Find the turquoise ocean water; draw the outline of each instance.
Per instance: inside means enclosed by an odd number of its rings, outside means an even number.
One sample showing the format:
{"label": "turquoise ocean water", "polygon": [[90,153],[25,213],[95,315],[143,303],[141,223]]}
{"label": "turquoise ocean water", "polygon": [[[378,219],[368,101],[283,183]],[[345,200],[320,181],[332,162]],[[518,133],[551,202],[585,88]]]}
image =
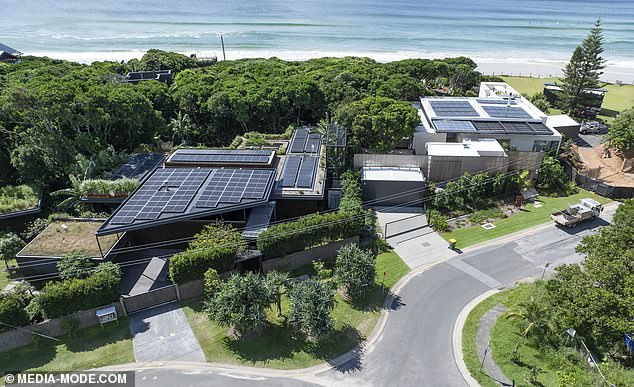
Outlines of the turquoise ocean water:
{"label": "turquoise ocean water", "polygon": [[221,55],[219,36],[224,35],[228,58],[257,55],[302,58],[326,54],[350,54],[373,53],[382,59],[412,56],[439,56],[463,54],[482,58],[555,61],[567,60],[572,50],[587,33],[593,21],[601,17],[604,23],[606,56],[614,65],[634,67],[634,0],[618,1],[529,0],[515,1],[485,0],[397,0],[389,1],[367,0],[237,0],[231,1],[185,0],[176,1],[158,0],[117,1],[112,0],[0,0],[0,12],[3,16],[0,31],[0,41],[26,53],[82,53],[86,56],[113,53],[120,55],[156,48],[184,52]]}

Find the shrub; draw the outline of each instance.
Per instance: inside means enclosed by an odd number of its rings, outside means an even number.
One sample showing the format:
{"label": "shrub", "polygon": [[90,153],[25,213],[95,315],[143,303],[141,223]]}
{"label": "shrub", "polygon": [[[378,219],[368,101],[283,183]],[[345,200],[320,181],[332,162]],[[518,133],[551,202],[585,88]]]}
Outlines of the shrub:
{"label": "shrub", "polygon": [[429,223],[431,227],[435,230],[439,232],[447,232],[449,229],[446,218],[442,215],[441,215],[439,211],[434,209],[430,211],[429,216]]}
{"label": "shrub", "polygon": [[234,254],[240,253],[245,251],[247,246],[245,239],[237,229],[231,225],[220,222],[215,222],[208,225],[199,233],[195,236],[189,246],[190,249],[204,249],[217,248],[229,250],[234,252]]}
{"label": "shrub", "polygon": [[503,218],[505,215],[503,211],[498,208],[492,208],[490,209],[477,211],[469,215],[469,220],[473,223],[481,224],[486,222],[492,219]]}
{"label": "shrub", "polygon": [[123,178],[115,180],[93,179],[83,180],[79,185],[79,195],[83,197],[88,196],[126,196],[133,192],[137,187],[139,183],[138,180],[134,179]]}
{"label": "shrub", "polygon": [[21,235],[25,240],[30,241],[42,232],[50,223],[47,219],[42,218],[38,218],[31,222],[25,231],[23,231]]}
{"label": "shrub", "polygon": [[217,291],[220,285],[220,278],[217,271],[211,268],[204,272],[204,294],[208,297],[212,297]]}
{"label": "shrub", "polygon": [[26,305],[23,299],[21,299],[18,295],[12,294],[8,294],[4,295],[0,295],[0,322],[5,323],[0,325],[0,332],[11,330],[14,328],[3,324],[6,324],[17,327],[28,325],[31,319],[25,309]]}
{"label": "shrub", "polygon": [[342,211],[333,213],[319,214],[313,214],[302,217],[295,221],[287,222],[271,226],[258,236],[257,247],[267,257],[273,257],[282,256],[326,243],[332,242],[358,235],[362,232],[365,218],[363,216]]}
{"label": "shrub", "polygon": [[0,236],[0,256],[4,261],[6,266],[8,267],[8,261],[14,259],[16,254],[24,247],[24,243],[17,234],[13,233],[9,233],[2,236]]}
{"label": "shrub", "polygon": [[173,256],[170,260],[169,273],[173,281],[179,284],[203,278],[205,272],[209,269],[213,269],[219,272],[225,272],[230,268],[235,258],[235,252],[217,248],[215,249],[203,249],[187,250]]}
{"label": "shrub", "polygon": [[31,322],[38,322],[42,320],[43,318],[41,307],[39,303],[37,298],[33,298],[25,308],[25,311],[28,315]]}
{"label": "shrub", "polygon": [[78,319],[74,317],[67,317],[63,319],[62,324],[63,330],[66,335],[70,337],[74,337],[78,334],[80,326],[80,323]]}
{"label": "shrub", "polygon": [[361,187],[359,181],[359,176],[358,172],[348,170],[341,175],[342,197],[339,206],[339,210],[347,212],[357,214],[362,212],[363,206],[361,195]]}
{"label": "shrub", "polygon": [[25,185],[21,185],[17,186],[8,186],[0,187],[0,214],[29,209],[36,207],[38,202],[38,194],[32,187]]}
{"label": "shrub", "polygon": [[334,327],[334,321],[331,315],[331,312],[335,304],[334,292],[328,283],[313,278],[309,278],[290,287],[288,294],[290,305],[288,320],[289,325],[302,334],[310,338],[318,340],[328,336],[332,331]]}
{"label": "shrub", "polygon": [[120,295],[118,288],[120,277],[115,275],[109,270],[101,270],[84,279],[73,278],[60,282],[53,282],[49,283],[43,288],[43,292],[38,295],[37,299],[42,309],[43,315],[47,318],[56,318],[72,314],[79,311],[93,308],[109,304],[118,300]]}
{"label": "shrub", "polygon": [[66,255],[59,261],[57,262],[56,267],[59,273],[61,279],[80,278],[85,278],[91,275],[92,269],[96,266],[89,256],[77,251],[72,251]]}
{"label": "shrub", "polygon": [[349,244],[342,247],[338,252],[335,265],[334,276],[338,285],[342,287],[351,297],[357,297],[361,295],[374,284],[375,272],[375,256],[369,251],[361,249],[354,244]]}

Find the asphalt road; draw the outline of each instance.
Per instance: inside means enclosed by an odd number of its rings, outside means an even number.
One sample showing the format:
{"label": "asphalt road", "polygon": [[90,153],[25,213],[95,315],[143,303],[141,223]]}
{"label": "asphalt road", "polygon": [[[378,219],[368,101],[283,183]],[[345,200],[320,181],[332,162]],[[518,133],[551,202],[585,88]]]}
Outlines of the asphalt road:
{"label": "asphalt road", "polygon": [[137,386],[228,386],[274,386],[306,386],[308,381],[319,385],[378,386],[467,386],[454,360],[452,341],[454,323],[462,309],[474,298],[491,289],[513,286],[516,281],[530,277],[541,276],[545,264],[550,262],[549,274],[555,266],[582,260],[574,250],[583,236],[590,234],[600,226],[607,225],[611,220],[616,206],[611,206],[604,211],[601,218],[580,225],[574,229],[563,229],[550,224],[511,240],[506,240],[464,253],[441,264],[435,266],[413,277],[402,290],[392,309],[380,338],[355,359],[342,366],[314,375],[305,375],[302,380],[292,379],[291,375],[276,377],[258,375],[257,371],[244,372],[196,371],[194,365],[191,370],[161,368],[137,374]]}

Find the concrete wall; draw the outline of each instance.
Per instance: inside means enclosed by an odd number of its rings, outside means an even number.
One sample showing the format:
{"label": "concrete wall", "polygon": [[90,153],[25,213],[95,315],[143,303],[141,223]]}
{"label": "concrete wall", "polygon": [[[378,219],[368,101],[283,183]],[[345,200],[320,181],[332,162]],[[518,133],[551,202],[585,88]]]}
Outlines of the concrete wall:
{"label": "concrete wall", "polygon": [[509,163],[509,157],[471,157],[449,156],[429,156],[429,166],[426,174],[429,181],[439,182],[458,178],[466,172],[473,174],[482,171],[486,171],[491,174],[499,172],[507,172]]}
{"label": "concrete wall", "polygon": [[[72,315],[60,318],[48,320],[40,323],[21,328],[30,331],[35,331],[49,336],[58,337],[64,335],[63,325],[63,321],[68,318],[75,318],[79,320],[80,330],[92,326],[98,325],[99,321],[95,313],[97,309],[101,309],[107,306],[100,307],[78,312]],[[21,330],[13,330],[0,333],[0,352],[5,351],[27,345],[32,343],[32,334]],[[119,303],[114,303],[119,317],[125,316]]]}
{"label": "concrete wall", "polygon": [[420,154],[415,155],[411,154],[354,154],[354,168],[357,169],[368,166],[379,167],[419,167],[426,171],[427,165],[427,157]]}
{"label": "concrete wall", "polygon": [[131,313],[150,307],[178,300],[176,289],[174,285],[170,285],[162,288],[151,290],[147,292],[132,296],[126,297],[122,297],[121,300],[125,307],[127,313]]}
{"label": "concrete wall", "polygon": [[288,271],[313,263],[311,262],[336,257],[338,250],[343,246],[350,243],[359,244],[359,236],[355,236],[353,237],[326,245],[316,247],[311,249],[290,254],[285,257],[266,260],[262,262],[262,271],[266,273],[273,270],[282,271]]}

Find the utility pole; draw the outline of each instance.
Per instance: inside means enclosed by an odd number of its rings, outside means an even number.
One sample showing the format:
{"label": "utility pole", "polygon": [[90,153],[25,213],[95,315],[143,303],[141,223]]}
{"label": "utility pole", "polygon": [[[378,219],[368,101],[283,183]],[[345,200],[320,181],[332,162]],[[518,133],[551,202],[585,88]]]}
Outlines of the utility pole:
{"label": "utility pole", "polygon": [[220,39],[221,37],[221,41],[223,56],[223,61],[226,61],[225,49],[223,36],[221,34]]}
{"label": "utility pole", "polygon": [[543,270],[541,278],[542,282],[543,281],[545,274],[546,270],[550,265],[550,263],[546,263]]}

